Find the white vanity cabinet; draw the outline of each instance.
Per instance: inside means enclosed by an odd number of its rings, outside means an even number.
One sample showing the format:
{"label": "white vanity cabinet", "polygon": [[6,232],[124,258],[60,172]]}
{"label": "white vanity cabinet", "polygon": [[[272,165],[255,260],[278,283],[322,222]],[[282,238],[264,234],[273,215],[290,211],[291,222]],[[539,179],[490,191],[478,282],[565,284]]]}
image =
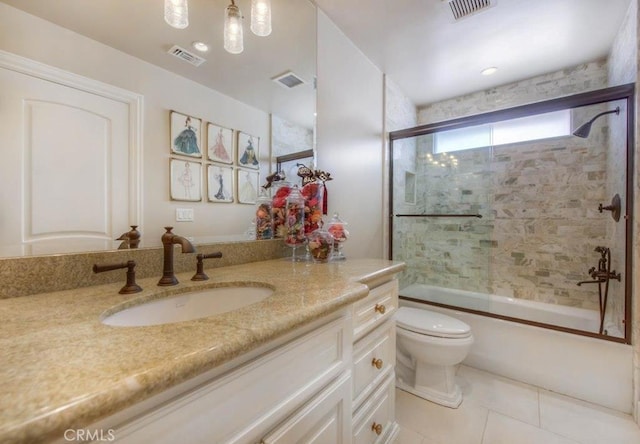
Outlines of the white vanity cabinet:
{"label": "white vanity cabinet", "polygon": [[173,444],[177,442],[199,443],[304,444],[392,443],[397,436],[399,428],[395,420],[395,326],[393,315],[398,305],[398,281],[387,279],[370,290],[368,296],[342,311],[297,330],[278,340],[229,363],[121,412],[91,428],[114,430],[115,442],[135,444],[151,442]]}
{"label": "white vanity cabinet", "polygon": [[398,281],[394,279],[370,289],[369,296],[353,305],[354,339],[352,407],[353,437],[354,444],[367,443],[389,443],[394,441],[400,429],[395,420],[395,323],[393,316],[398,306]]}
{"label": "white vanity cabinet", "polygon": [[[178,442],[199,443],[317,443],[338,444],[351,442],[351,367],[352,341],[350,315],[344,312],[340,317],[322,325],[220,376],[143,413],[136,418],[114,428],[115,442],[136,444],[149,442],[173,444]],[[104,429],[109,424],[100,424]]]}

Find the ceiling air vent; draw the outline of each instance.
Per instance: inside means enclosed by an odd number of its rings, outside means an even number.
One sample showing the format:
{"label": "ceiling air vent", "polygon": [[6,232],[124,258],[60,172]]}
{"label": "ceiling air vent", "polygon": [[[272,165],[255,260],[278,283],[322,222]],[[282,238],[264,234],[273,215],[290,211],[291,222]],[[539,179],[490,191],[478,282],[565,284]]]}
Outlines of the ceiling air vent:
{"label": "ceiling air vent", "polygon": [[272,78],[272,80],[284,87],[289,89],[305,83],[301,78],[294,73],[289,71],[281,75]]}
{"label": "ceiling air vent", "polygon": [[174,45],[168,52],[169,54],[174,56],[187,62],[197,67],[207,60],[186,50],[176,45]]}
{"label": "ceiling air vent", "polygon": [[450,8],[452,13],[455,20],[459,20],[469,16],[473,14],[487,9],[495,5],[495,0],[444,0],[448,2]]}

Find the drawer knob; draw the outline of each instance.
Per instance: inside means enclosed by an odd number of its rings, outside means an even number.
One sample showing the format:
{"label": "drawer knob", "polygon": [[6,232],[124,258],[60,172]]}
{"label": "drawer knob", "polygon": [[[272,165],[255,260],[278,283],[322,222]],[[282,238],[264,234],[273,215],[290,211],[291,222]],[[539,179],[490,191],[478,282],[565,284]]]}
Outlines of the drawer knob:
{"label": "drawer knob", "polygon": [[376,304],[374,308],[375,311],[381,314],[383,314],[386,312],[386,308],[385,305],[381,304]]}
{"label": "drawer knob", "polygon": [[375,432],[378,435],[382,434],[383,428],[382,424],[376,423],[374,422],[372,425],[371,430]]}
{"label": "drawer knob", "polygon": [[373,358],[372,361],[372,366],[376,367],[377,369],[381,369],[383,366],[383,360],[378,358],[379,359]]}

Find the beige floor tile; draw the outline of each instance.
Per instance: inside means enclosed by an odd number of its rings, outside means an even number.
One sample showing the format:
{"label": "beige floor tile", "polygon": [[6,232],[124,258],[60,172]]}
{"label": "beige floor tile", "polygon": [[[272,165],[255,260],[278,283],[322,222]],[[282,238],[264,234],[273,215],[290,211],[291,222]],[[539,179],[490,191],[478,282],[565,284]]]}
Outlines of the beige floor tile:
{"label": "beige floor tile", "polygon": [[538,391],[535,387],[509,379],[500,377],[480,370],[465,366],[460,366],[455,377],[463,392],[463,403],[476,403],[489,409],[529,424],[536,426],[540,426],[539,413]]}
{"label": "beige floor tile", "polygon": [[619,412],[544,390],[540,390],[540,416],[542,428],[578,441],[583,444],[640,444],[640,428],[635,424],[630,416]]}
{"label": "beige floor tile", "polygon": [[492,411],[489,414],[487,424],[482,442],[482,444],[578,444],[578,442],[532,425]]}
{"label": "beige floor tile", "polygon": [[452,409],[435,404],[401,390],[396,390],[396,416],[400,427],[406,427],[424,436],[426,444],[480,444],[488,413],[487,408],[471,403],[467,404],[463,403],[458,409]]}
{"label": "beige floor tile", "polygon": [[640,430],[629,415],[561,395],[467,367],[461,367],[458,372],[458,382],[463,390],[464,400],[459,409],[452,409],[435,404],[401,390],[396,390],[396,416],[401,429],[406,429],[400,436],[398,443],[403,444],[640,444]]}
{"label": "beige floor tile", "polygon": [[400,426],[400,432],[397,439],[396,438],[395,444],[424,444],[424,437],[418,433],[406,427]]}

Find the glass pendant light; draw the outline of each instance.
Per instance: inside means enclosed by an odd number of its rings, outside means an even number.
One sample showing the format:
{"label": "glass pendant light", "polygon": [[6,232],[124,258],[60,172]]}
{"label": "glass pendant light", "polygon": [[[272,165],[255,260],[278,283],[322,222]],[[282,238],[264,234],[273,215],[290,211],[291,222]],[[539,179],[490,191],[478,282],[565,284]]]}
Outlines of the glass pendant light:
{"label": "glass pendant light", "polygon": [[240,54],[243,50],[243,40],[242,17],[240,10],[235,4],[234,0],[231,0],[231,4],[226,8],[224,26],[224,49],[230,53],[235,54]]}
{"label": "glass pendant light", "polygon": [[251,0],[251,31],[258,36],[267,36],[272,32],[271,21],[271,9],[270,0]]}
{"label": "glass pendant light", "polygon": [[164,7],[164,20],[171,26],[178,29],[185,29],[188,25],[188,5],[187,0],[165,0]]}

